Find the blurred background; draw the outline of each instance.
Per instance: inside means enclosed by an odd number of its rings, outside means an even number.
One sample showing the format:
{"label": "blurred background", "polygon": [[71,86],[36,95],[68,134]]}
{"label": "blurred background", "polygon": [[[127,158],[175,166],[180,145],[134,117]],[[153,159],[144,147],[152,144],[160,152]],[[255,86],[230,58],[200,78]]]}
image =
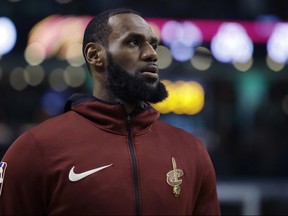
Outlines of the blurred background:
{"label": "blurred background", "polygon": [[106,9],[118,7],[128,7],[141,12],[151,26],[161,42],[158,49],[161,78],[166,85],[170,94],[167,100],[154,106],[161,112],[161,119],[185,130],[199,137],[207,147],[216,170],[219,199],[223,215],[288,215],[288,156],[288,73],[287,69],[288,47],[288,0],[181,0],[177,1],[167,0],[147,0],[143,1],[123,0],[0,0],[0,151],[1,157],[14,140],[25,131],[48,118],[62,113],[64,103],[71,94],[78,92],[92,93],[91,81],[81,53],[82,36],[85,26],[93,16]]}

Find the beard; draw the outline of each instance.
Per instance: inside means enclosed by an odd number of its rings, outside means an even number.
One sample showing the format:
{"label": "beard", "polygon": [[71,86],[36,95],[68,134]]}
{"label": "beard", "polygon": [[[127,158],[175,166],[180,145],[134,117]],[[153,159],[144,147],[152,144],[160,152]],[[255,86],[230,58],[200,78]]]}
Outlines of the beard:
{"label": "beard", "polygon": [[127,103],[134,104],[138,103],[141,101],[153,103],[161,102],[168,97],[168,93],[164,84],[157,80],[156,86],[151,84],[151,82],[146,82],[140,79],[136,76],[131,75],[126,71],[119,66],[113,59],[110,53],[107,54],[108,59],[107,72],[106,85],[113,95],[117,97]]}

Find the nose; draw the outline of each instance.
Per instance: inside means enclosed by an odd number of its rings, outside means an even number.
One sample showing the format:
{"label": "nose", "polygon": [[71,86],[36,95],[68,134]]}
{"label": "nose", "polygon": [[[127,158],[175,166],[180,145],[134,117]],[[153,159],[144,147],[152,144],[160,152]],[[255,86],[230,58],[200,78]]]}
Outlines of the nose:
{"label": "nose", "polygon": [[147,42],[143,48],[142,52],[141,53],[141,59],[145,61],[150,61],[157,62],[158,58],[157,52],[156,51],[152,46],[151,44]]}

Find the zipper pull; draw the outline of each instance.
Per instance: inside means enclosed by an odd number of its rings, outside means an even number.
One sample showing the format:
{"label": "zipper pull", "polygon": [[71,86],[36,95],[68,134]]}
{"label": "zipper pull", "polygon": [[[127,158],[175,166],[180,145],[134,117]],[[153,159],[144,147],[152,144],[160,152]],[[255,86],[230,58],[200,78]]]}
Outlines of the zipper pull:
{"label": "zipper pull", "polygon": [[128,114],[126,118],[129,123],[131,120],[131,116],[129,115]]}
{"label": "zipper pull", "polygon": [[126,117],[126,125],[128,133],[131,132],[131,117],[132,116],[128,115]]}

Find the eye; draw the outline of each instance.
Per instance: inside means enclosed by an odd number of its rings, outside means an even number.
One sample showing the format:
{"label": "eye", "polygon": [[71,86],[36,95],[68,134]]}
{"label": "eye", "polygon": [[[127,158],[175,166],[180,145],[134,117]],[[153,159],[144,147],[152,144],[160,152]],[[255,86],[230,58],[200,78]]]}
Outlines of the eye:
{"label": "eye", "polygon": [[155,43],[151,43],[151,47],[152,46],[154,50],[156,50],[158,46],[158,43],[156,41]]}
{"label": "eye", "polygon": [[130,44],[134,46],[139,46],[140,44],[139,40],[134,38],[135,39],[131,39]]}

